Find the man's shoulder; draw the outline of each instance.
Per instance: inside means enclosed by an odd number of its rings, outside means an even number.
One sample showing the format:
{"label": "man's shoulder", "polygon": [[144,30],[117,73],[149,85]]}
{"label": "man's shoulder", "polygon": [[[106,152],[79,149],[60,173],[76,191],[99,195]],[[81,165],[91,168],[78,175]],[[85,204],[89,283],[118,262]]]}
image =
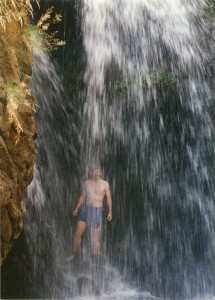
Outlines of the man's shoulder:
{"label": "man's shoulder", "polygon": [[84,185],[88,184],[92,181],[89,179],[88,179],[84,182]]}
{"label": "man's shoulder", "polygon": [[86,188],[89,184],[90,186],[91,181],[89,178],[88,181],[87,179],[84,183],[84,187]]}
{"label": "man's shoulder", "polygon": [[109,187],[109,185],[108,181],[101,179],[103,184],[104,184],[104,185]]}

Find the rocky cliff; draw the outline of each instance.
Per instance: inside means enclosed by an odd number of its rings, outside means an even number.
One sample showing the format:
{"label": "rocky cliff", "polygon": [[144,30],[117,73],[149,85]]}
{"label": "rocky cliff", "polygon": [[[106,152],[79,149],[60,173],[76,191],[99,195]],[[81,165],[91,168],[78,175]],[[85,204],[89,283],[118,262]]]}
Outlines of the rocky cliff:
{"label": "rocky cliff", "polygon": [[34,143],[36,132],[35,124],[33,116],[34,106],[34,102],[30,94],[29,90],[32,62],[32,55],[27,44],[24,33],[28,25],[27,11],[22,14],[22,19],[11,17],[10,22],[6,22],[5,27],[0,25],[0,192],[1,214],[1,263],[5,258],[12,245],[14,240],[18,238],[21,232],[23,225],[23,210],[21,202],[26,188],[30,183],[33,177],[34,161],[36,150]]}

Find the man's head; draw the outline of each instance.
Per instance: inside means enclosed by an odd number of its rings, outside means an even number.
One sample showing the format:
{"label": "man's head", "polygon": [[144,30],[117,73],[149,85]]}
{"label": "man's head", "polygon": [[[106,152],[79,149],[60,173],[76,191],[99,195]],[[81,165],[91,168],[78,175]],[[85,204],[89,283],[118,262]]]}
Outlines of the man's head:
{"label": "man's head", "polygon": [[90,174],[91,172],[91,177],[94,179],[99,179],[101,177],[102,173],[102,171],[100,167],[95,167],[91,168]]}

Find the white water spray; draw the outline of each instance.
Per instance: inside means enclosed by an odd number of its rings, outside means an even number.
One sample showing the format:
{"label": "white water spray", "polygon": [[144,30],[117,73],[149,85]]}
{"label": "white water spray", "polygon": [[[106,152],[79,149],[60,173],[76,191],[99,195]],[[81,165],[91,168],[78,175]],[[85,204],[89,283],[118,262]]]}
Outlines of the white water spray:
{"label": "white water spray", "polygon": [[[150,88],[153,84],[151,74],[157,68],[166,70],[168,65],[169,70],[177,76],[186,71],[191,71],[194,67],[200,72],[204,71],[204,62],[208,57],[208,51],[207,47],[200,39],[200,35],[204,34],[205,29],[204,22],[198,24],[198,29],[196,23],[199,18],[203,18],[204,9],[206,5],[205,1],[160,0],[158,1],[139,0],[133,1],[101,1],[89,0],[84,2],[84,20],[83,25],[84,41],[87,57],[87,69],[85,75],[85,80],[88,88],[87,101],[85,107],[85,115],[89,120],[90,127],[89,132],[89,136],[95,139],[107,135],[107,127],[105,117],[102,108],[108,100],[105,91],[105,79],[107,70],[112,64],[116,65],[127,79],[132,78],[133,85],[129,94],[133,93],[137,94],[137,100],[136,105],[141,108],[148,100],[147,96],[142,94],[142,82],[144,79]],[[165,55],[170,55],[167,61],[166,62]],[[111,110],[108,118],[110,121],[112,112]]]}

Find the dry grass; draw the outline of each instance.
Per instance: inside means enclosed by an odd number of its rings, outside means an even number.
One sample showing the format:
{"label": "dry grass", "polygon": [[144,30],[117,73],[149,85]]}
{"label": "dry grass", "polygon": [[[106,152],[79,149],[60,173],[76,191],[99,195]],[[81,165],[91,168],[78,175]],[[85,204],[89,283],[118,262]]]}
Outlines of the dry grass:
{"label": "dry grass", "polygon": [[26,99],[26,95],[29,95],[30,91],[24,83],[17,85],[9,83],[6,84],[7,105],[7,112],[9,120],[9,122],[14,124],[16,130],[18,135],[18,137],[22,131],[23,133],[23,129],[20,120],[20,116],[19,112],[20,108],[24,105],[30,105]]}
{"label": "dry grass", "polygon": [[[31,4],[31,0],[1,0],[0,3],[0,26],[3,27],[4,31],[6,28],[6,24],[11,21],[12,17],[13,18],[19,21],[22,27],[23,24],[24,16],[27,10],[32,16],[33,14],[33,9]],[[39,0],[32,0],[35,1],[39,6]]]}
{"label": "dry grass", "polygon": [[[45,14],[43,14],[39,20],[36,25],[31,25],[25,30],[25,34],[28,47],[32,50],[34,48],[39,49],[45,51],[54,50],[60,46],[66,43],[62,41],[56,37],[58,31],[53,31],[49,34],[48,31],[50,26],[57,23],[61,21],[62,16],[53,12],[54,7],[50,7]],[[0,0],[0,26],[6,31],[6,26],[9,21],[10,23],[13,18],[20,22],[21,26],[23,26],[25,15],[26,17],[26,12],[33,16],[33,9],[31,3],[32,1],[36,2],[39,7],[39,0]]]}
{"label": "dry grass", "polygon": [[28,42],[28,46],[32,49],[46,51],[54,50],[61,46],[65,44],[65,42],[61,40],[59,40],[56,36],[58,32],[56,31],[51,31],[51,33],[48,32],[50,26],[55,24],[61,22],[62,18],[61,14],[57,14],[53,13],[54,7],[50,7],[45,14],[42,15],[40,19],[37,23],[36,25],[31,25],[27,28],[26,29],[24,33],[24,36],[26,36]]}

